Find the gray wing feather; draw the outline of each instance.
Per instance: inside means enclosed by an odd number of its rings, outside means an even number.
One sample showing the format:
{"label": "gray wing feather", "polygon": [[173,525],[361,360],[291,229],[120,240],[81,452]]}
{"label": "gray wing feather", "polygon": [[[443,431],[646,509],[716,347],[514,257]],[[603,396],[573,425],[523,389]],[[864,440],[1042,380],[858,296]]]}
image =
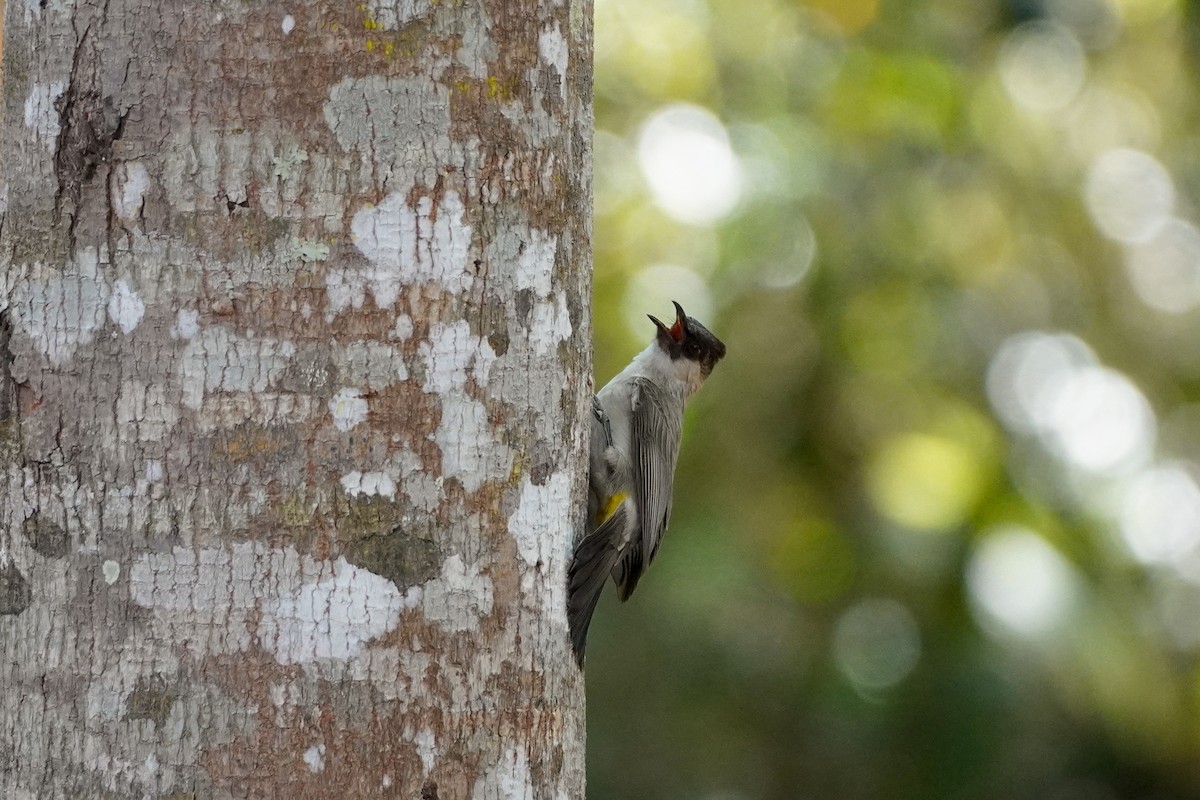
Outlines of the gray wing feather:
{"label": "gray wing feather", "polygon": [[611,478],[611,468],[607,461],[608,450],[612,447],[611,432],[607,424],[607,419],[598,401],[593,397],[593,413],[591,418],[589,490],[588,505],[588,520],[590,525],[607,499],[601,496],[603,489]]}
{"label": "gray wing feather", "polygon": [[581,540],[574,551],[568,574],[568,618],[573,647],[577,662],[582,667],[585,654],[588,631],[592,617],[605,582],[621,555],[622,534],[628,523],[627,503],[621,505],[602,525]]}
{"label": "gray wing feather", "polygon": [[632,463],[640,537],[637,531],[613,571],[613,578],[617,585],[620,599],[625,600],[632,594],[643,572],[655,557],[671,513],[673,480],[681,435],[683,400],[681,396],[663,389],[650,380],[637,380],[632,399]]}

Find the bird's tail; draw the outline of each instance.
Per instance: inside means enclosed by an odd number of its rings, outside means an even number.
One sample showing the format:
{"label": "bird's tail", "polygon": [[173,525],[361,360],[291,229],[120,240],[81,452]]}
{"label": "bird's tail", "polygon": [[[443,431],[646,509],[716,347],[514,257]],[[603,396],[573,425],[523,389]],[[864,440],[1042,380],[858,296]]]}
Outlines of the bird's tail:
{"label": "bird's tail", "polygon": [[622,502],[596,529],[583,538],[575,548],[568,575],[568,617],[573,648],[578,664],[582,669],[589,625],[605,582],[621,555],[622,535],[627,523],[628,504]]}

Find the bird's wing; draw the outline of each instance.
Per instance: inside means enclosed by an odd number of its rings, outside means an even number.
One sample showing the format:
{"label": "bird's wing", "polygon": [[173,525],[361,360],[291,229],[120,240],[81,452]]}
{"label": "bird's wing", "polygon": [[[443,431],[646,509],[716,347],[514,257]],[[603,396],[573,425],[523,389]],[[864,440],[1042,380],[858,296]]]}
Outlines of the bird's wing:
{"label": "bird's wing", "polygon": [[646,379],[639,379],[635,383],[632,399],[632,435],[631,460],[640,537],[636,532],[613,573],[622,601],[631,595],[645,569],[654,558],[668,523],[671,511],[673,479],[681,434],[683,398]]}
{"label": "bird's wing", "polygon": [[575,548],[568,574],[568,616],[573,648],[579,667],[583,664],[589,625],[605,582],[621,555],[621,547],[631,508],[628,502],[618,503],[613,513],[594,531],[583,538]]}

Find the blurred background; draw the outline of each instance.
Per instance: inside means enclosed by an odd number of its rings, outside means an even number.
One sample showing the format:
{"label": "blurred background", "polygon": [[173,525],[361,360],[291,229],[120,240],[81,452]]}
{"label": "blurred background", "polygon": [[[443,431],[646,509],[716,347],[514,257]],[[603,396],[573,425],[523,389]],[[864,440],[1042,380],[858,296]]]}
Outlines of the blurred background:
{"label": "blurred background", "polygon": [[606,591],[589,644],[589,796],[594,799],[780,800],[794,798],[1103,800],[1200,797],[1200,121],[1200,3],[1170,0],[596,0],[596,371],[600,386],[652,337],[646,312],[667,318],[674,298],[727,342],[729,355],[690,407],[670,529],[650,576],[624,608]]}

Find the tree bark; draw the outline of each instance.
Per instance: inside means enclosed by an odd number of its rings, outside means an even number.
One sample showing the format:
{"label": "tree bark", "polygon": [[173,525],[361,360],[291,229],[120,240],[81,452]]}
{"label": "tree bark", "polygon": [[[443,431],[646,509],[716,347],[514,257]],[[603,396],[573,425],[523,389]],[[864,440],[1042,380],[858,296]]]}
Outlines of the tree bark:
{"label": "tree bark", "polygon": [[588,0],[369,0],[354,2],[16,0],[5,13],[0,196],[0,775],[0,797],[573,798],[583,796],[583,686],[568,643],[564,590],[570,544],[583,523],[590,365],[591,9]]}

